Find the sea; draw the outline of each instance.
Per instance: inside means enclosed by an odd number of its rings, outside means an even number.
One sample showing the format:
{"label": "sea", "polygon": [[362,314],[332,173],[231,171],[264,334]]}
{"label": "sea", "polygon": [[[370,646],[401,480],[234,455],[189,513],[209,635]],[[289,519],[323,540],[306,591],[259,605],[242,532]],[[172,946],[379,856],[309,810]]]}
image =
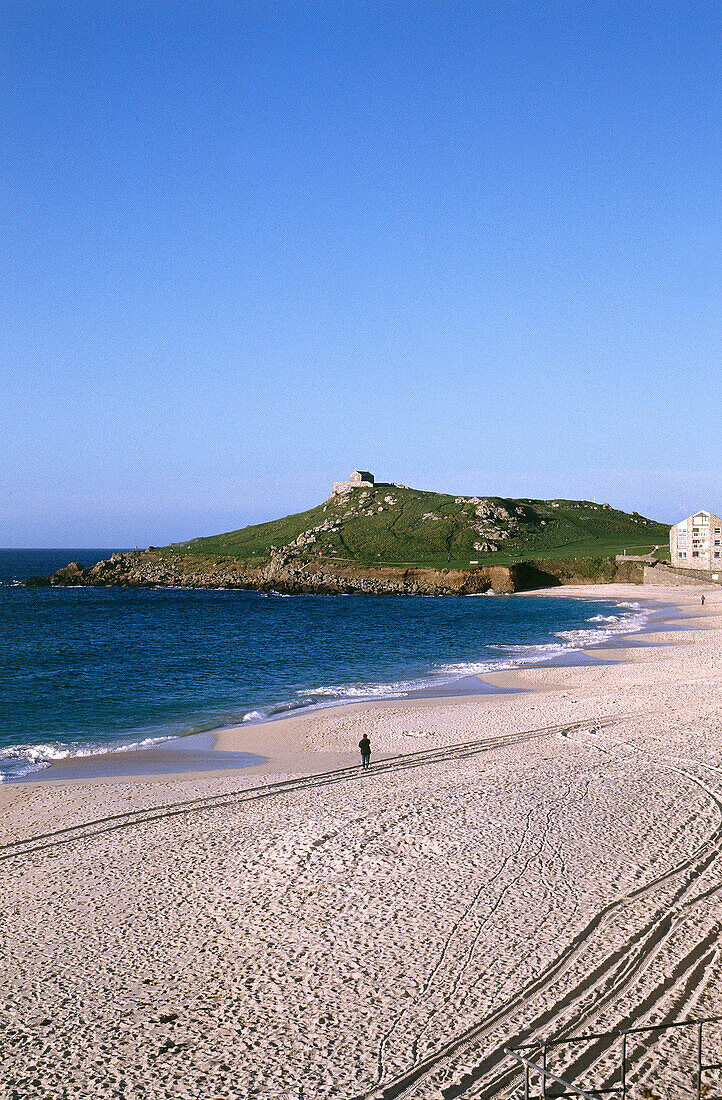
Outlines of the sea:
{"label": "sea", "polygon": [[30,575],[46,575],[74,560],[89,566],[113,553],[113,548],[0,551],[0,782],[40,775],[52,761],[144,747],[179,736],[268,719],[302,708],[323,707],[346,701],[404,697],[415,692],[455,689],[476,674],[566,658],[577,650],[641,630],[652,612],[634,601],[491,596],[459,597],[396,597],[357,595],[293,595],[225,590],[50,588],[25,587],[21,582]]}

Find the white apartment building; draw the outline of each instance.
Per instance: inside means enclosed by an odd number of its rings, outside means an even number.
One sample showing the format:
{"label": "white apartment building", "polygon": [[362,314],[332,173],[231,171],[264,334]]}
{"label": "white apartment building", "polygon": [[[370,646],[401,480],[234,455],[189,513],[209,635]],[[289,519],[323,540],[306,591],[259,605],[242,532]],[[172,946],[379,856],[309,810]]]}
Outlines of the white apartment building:
{"label": "white apartment building", "polygon": [[670,547],[671,565],[677,568],[685,568],[710,571],[722,568],[722,519],[706,511],[701,511],[672,526],[670,530]]}

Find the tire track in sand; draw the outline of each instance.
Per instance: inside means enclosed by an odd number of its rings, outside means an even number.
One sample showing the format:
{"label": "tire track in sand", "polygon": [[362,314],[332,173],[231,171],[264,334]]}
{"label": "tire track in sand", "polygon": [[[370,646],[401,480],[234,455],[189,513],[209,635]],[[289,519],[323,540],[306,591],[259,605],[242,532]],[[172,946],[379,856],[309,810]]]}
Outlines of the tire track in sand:
{"label": "tire track in sand", "polygon": [[[93,838],[99,835],[163,819],[258,801],[265,798],[337,784],[358,781],[359,767],[353,766],[276,781],[227,793],[200,797],[101,817],[73,825],[0,844],[0,863]],[[481,753],[545,738],[560,732],[579,730],[592,724],[588,718],[580,721],[538,728],[498,737],[488,737],[410,753],[392,755],[377,762],[364,777],[365,781],[393,773],[472,757]],[[629,716],[611,715],[594,725],[611,725]]]}
{"label": "tire track in sand", "polygon": [[[453,1037],[443,1046],[395,1078],[357,1096],[352,1100],[389,1100],[406,1095],[425,1081],[429,1083],[441,1073],[448,1075],[463,1055],[465,1063],[479,1055],[473,1052],[484,1037],[518,1013],[530,1000],[546,992],[565,975],[590,945],[594,936],[623,911],[678,878],[683,879],[675,889],[672,902],[666,901],[641,931],[630,937],[624,945],[608,955],[592,971],[590,976],[579,982],[555,1004],[543,1010],[518,1033],[508,1035],[483,1056],[471,1071],[466,1072],[458,1083],[442,1087],[441,1094],[449,1100],[466,1094],[473,1085],[475,1095],[491,1100],[518,1077],[518,1070],[504,1068],[504,1046],[526,1041],[543,1027],[548,1032],[556,1021],[558,1027],[577,1029],[608,1006],[628,988],[678,924],[672,904],[677,907],[696,879],[719,858],[722,841],[722,822],[717,826],[692,854],[645,883],[603,907],[571,941],[554,961],[496,1011]],[[671,763],[650,758],[650,764],[678,773],[704,791],[714,802],[722,818],[722,802],[715,792],[695,776]],[[686,954],[679,977],[698,964],[706,949],[706,940]],[[585,1008],[584,1001],[606,975],[607,983],[594,1003]],[[710,892],[706,891],[687,902],[691,912]],[[562,1014],[576,1005],[576,1011],[565,1020]],[[616,741],[619,745],[641,751],[623,741]]]}

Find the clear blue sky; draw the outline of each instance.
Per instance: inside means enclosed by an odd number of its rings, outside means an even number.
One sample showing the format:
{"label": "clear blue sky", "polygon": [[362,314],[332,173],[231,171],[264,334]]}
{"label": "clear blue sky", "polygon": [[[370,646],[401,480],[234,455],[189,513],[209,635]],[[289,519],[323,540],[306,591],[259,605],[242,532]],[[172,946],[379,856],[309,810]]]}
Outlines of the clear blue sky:
{"label": "clear blue sky", "polygon": [[314,505],[357,464],[384,479],[457,493],[594,498],[670,521],[703,506],[722,511],[720,148],[722,7],[719,3],[485,0],[254,2],[13,2],[0,5],[0,334],[0,544],[7,546],[142,545],[226,530]]}

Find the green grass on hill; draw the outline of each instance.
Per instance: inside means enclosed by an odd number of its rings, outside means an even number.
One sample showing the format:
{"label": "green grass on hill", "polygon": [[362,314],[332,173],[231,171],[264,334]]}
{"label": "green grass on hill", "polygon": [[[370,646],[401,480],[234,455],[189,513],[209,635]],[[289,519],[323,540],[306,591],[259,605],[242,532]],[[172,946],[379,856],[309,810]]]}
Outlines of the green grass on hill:
{"label": "green grass on hill", "polygon": [[655,545],[661,545],[660,557],[668,543],[668,526],[589,501],[512,499],[493,497],[456,497],[377,483],[373,490],[357,489],[342,497],[333,497],[313,509],[278,520],[167,547],[177,554],[233,559],[259,565],[280,551],[286,558],[301,561],[320,559],[369,565],[391,565],[468,566],[470,562],[497,564],[545,558],[600,557],[622,553],[649,553]]}

